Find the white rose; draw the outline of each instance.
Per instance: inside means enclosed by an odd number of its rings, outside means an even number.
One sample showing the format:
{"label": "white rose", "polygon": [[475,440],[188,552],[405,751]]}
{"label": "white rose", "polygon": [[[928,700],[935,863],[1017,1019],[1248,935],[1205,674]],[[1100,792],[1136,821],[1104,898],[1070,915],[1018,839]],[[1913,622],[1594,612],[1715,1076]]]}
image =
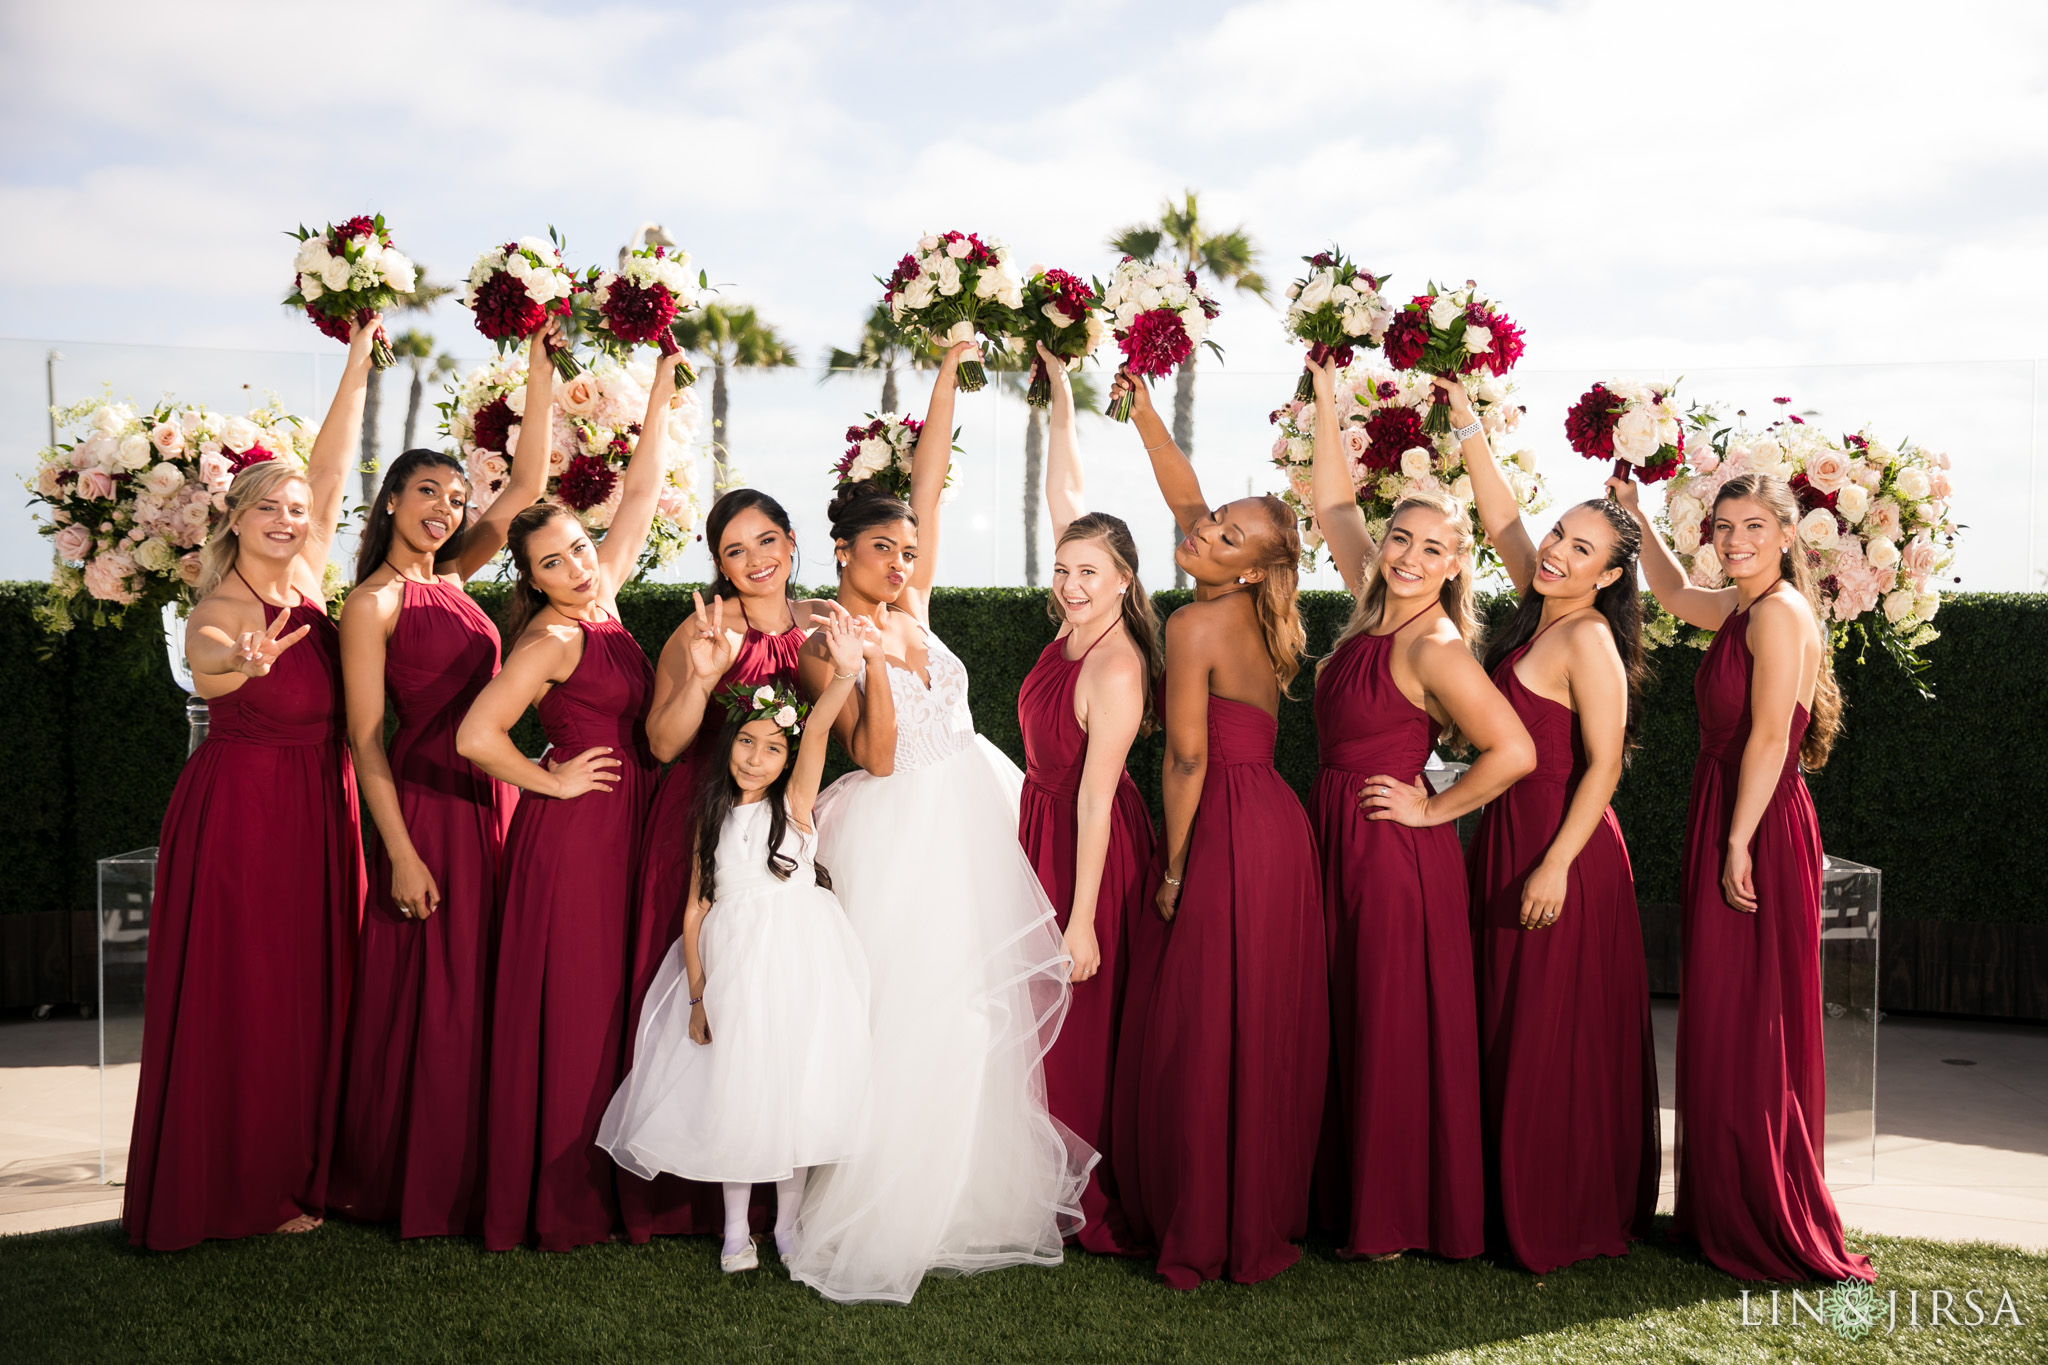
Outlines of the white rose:
{"label": "white rose", "polygon": [[151,537],[142,541],[134,551],[136,562],[145,569],[153,573],[167,573],[176,565],[177,553],[161,538]]}
{"label": "white rose", "polygon": [[1823,508],[1816,508],[1800,521],[1798,528],[1801,539],[1814,548],[1823,551],[1832,550],[1836,546],[1838,538],[1838,528],[1833,514]]}
{"label": "white rose", "polygon": [[795,726],[798,718],[796,710],[792,705],[784,704],[775,714],[773,718],[774,724],[783,729],[789,729]]}
{"label": "white rose", "polygon": [[1437,295],[1428,308],[1428,318],[1432,326],[1439,329],[1448,328],[1464,310],[1451,295]]}
{"label": "white rose", "polygon": [[1680,520],[1674,517],[1672,521],[1672,536],[1674,549],[1681,555],[1691,556],[1697,553],[1701,547],[1700,522],[1698,518]]}
{"label": "white rose", "polygon": [[1750,448],[1751,468],[1757,472],[1784,478],[1787,471],[1782,447],[1773,439],[1765,437],[1757,440]]}
{"label": "white rose", "polygon": [[1873,568],[1881,570],[1889,569],[1898,564],[1901,557],[1900,551],[1892,541],[1882,536],[1871,538],[1865,548],[1865,554],[1868,561]]}
{"label": "white rose", "polygon": [[1333,270],[1321,270],[1314,274],[1298,296],[1297,303],[1303,313],[1311,312],[1330,300],[1335,282]]}
{"label": "white rose", "polygon": [[1915,595],[1907,588],[1888,593],[1883,600],[1883,608],[1887,620],[1895,624],[1903,621],[1914,613],[1916,601]]}
{"label": "white rose", "polygon": [[1897,473],[1895,480],[1896,490],[1909,499],[1917,502],[1927,499],[1931,492],[1931,482],[1925,471],[1915,466],[1908,466]]}
{"label": "white rose", "polygon": [[346,289],[349,283],[352,268],[344,258],[331,257],[321,265],[318,273],[322,283],[329,291],[338,291]]}
{"label": "white rose", "polygon": [[773,703],[775,696],[774,687],[765,685],[758,688],[752,698],[754,705],[758,708],[765,707]]}
{"label": "white rose", "polygon": [[167,462],[162,462],[155,465],[145,474],[141,476],[141,483],[150,494],[160,498],[166,498],[177,492],[184,484],[184,475],[177,467]]}
{"label": "white rose", "polygon": [[383,251],[380,262],[381,271],[388,284],[399,293],[410,294],[416,286],[416,268],[408,258],[395,250],[387,248]]}
{"label": "white rose", "polygon": [[1002,290],[1004,282],[998,272],[984,268],[978,276],[975,289],[975,296],[982,299],[995,299]]}
{"label": "white rose", "polygon": [[955,260],[949,257],[940,261],[936,277],[937,290],[940,295],[949,297],[959,294],[962,288],[960,268]]}
{"label": "white rose", "polygon": [[935,297],[935,287],[931,277],[921,275],[910,283],[899,296],[903,307],[912,310],[923,310],[931,305]]}
{"label": "white rose", "polygon": [[121,439],[116,449],[116,455],[120,468],[131,472],[147,466],[154,458],[156,453],[148,438],[140,434],[131,434]]}
{"label": "white rose", "polygon": [[1870,508],[1872,499],[1869,490],[1859,483],[1851,483],[1842,488],[1837,497],[1836,510],[1853,525],[1861,521]]}
{"label": "white rose", "polygon": [[1931,621],[1939,610],[1940,600],[1938,593],[1928,592],[1920,594],[1915,598],[1914,613],[1915,617],[1922,622]]}
{"label": "white rose", "polygon": [[255,425],[243,417],[229,417],[223,425],[220,443],[226,449],[238,454],[247,451],[258,439],[258,431]]}
{"label": "white rose", "polygon": [[1492,334],[1490,329],[1482,325],[1468,325],[1465,335],[1465,347],[1468,352],[1474,355],[1486,354],[1491,348]]}
{"label": "white rose", "polygon": [[1420,478],[1431,473],[1432,464],[1430,453],[1422,447],[1412,447],[1402,453],[1400,461],[1400,467],[1403,474],[1410,478]]}
{"label": "white rose", "polygon": [[532,236],[518,238],[517,247],[524,251],[530,252],[541,261],[548,261],[554,254],[553,245],[547,240]]}
{"label": "white rose", "polygon": [[1461,502],[1469,503],[1473,501],[1474,495],[1472,483],[1469,475],[1460,475],[1452,484],[1450,490],[1452,496]]}
{"label": "white rose", "polygon": [[1674,494],[1668,498],[1666,510],[1667,518],[1674,529],[1689,523],[1697,530],[1699,524],[1705,515],[1704,510],[1698,502],[1683,494]]}
{"label": "white rose", "polygon": [[294,269],[298,274],[319,273],[329,256],[322,237],[312,237],[303,240],[294,258]]}
{"label": "white rose", "polygon": [[307,274],[299,277],[301,294],[306,303],[313,303],[323,296],[326,291],[316,275]]}
{"label": "white rose", "polygon": [[1522,469],[1526,473],[1532,474],[1536,472],[1537,456],[1533,449],[1525,448],[1516,452],[1512,458]]}
{"label": "white rose", "polygon": [[1073,319],[1055,304],[1047,303],[1042,310],[1043,315],[1054,324],[1055,328],[1062,329],[1073,326]]}
{"label": "white rose", "polygon": [[1693,557],[1691,580],[1695,585],[1711,587],[1720,586],[1724,575],[1717,554],[1712,545],[1702,545]]}
{"label": "white rose", "polygon": [[1613,446],[1616,456],[1638,466],[1646,465],[1653,460],[1659,447],[1656,416],[1653,411],[1642,407],[1632,407],[1617,420],[1613,432]]}

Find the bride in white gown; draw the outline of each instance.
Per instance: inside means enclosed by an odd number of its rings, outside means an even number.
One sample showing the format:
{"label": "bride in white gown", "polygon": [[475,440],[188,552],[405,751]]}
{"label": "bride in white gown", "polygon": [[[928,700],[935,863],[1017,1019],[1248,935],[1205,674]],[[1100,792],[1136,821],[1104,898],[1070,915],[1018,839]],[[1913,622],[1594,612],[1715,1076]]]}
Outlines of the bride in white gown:
{"label": "bride in white gown", "polygon": [[[908,1302],[926,1273],[967,1273],[1004,1266],[1059,1264],[1064,1236],[1080,1224],[1079,1194],[1097,1155],[1048,1113],[1041,1064],[1066,1011],[1068,962],[1052,908],[1016,838],[1022,773],[972,727],[964,666],[928,628],[927,600],[935,563],[939,502],[949,467],[956,370],[967,343],[951,348],[936,377],[931,406],[914,456],[909,507],[869,483],[843,488],[831,504],[842,605],[876,624],[888,659],[886,687],[869,672],[834,722],[834,734],[862,766],[820,794],[817,854],[869,958],[873,1076],[853,1157],[813,1174],[804,1199],[790,1274],[833,1300]],[[807,645],[799,668],[807,693],[818,695],[834,674],[828,655]]]}

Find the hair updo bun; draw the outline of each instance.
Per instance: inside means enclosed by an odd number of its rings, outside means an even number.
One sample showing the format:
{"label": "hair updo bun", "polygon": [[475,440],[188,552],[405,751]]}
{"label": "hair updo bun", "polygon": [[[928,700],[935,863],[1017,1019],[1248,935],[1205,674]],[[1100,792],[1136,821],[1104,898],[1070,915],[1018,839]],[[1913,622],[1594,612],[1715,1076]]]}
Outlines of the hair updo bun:
{"label": "hair updo bun", "polygon": [[871,480],[860,480],[841,486],[828,505],[827,514],[834,542],[849,543],[874,527],[903,520],[916,524],[916,516],[908,505]]}

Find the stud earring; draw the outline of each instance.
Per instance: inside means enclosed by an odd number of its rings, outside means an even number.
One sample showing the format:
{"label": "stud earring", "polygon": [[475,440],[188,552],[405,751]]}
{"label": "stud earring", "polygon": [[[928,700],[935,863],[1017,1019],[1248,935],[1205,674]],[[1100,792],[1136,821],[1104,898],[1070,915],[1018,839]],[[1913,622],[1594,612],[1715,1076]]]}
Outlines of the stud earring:
{"label": "stud earring", "polygon": [[1247,580],[1244,576],[1239,576],[1236,581],[1240,585],[1247,585]]}
{"label": "stud earring", "polygon": [[1117,590],[1117,594],[1120,596],[1124,595],[1127,591],[1127,587],[1121,587]]}

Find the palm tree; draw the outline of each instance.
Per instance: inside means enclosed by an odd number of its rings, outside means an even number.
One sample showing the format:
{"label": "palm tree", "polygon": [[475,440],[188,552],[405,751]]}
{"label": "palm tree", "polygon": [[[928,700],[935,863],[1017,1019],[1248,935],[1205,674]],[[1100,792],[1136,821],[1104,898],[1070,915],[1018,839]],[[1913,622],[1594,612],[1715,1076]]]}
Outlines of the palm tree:
{"label": "palm tree", "polygon": [[[1158,259],[1162,249],[1168,248],[1180,268],[1208,274],[1215,281],[1266,301],[1270,287],[1257,269],[1259,249],[1243,226],[1214,233],[1199,218],[1197,192],[1187,189],[1181,207],[1169,198],[1163,203],[1158,222],[1125,227],[1109,239],[1110,247],[1121,254],[1148,261]],[[1191,353],[1176,375],[1172,432],[1176,445],[1192,459],[1193,452],[1193,390],[1197,355]],[[1185,587],[1185,576],[1176,565],[1175,587]]]}
{"label": "palm tree", "polygon": [[[1027,425],[1023,444],[1024,456],[1022,515],[1025,578],[1027,586],[1039,586],[1040,564],[1037,539],[1044,472],[1044,456],[1047,427],[1047,411],[1026,403]],[[1102,397],[1094,379],[1085,369],[1069,376],[1077,413],[1101,416]],[[1030,370],[1028,363],[1022,368],[1007,367],[991,371],[998,390],[1024,396],[1028,386]]]}
{"label": "palm tree", "polygon": [[[379,483],[378,424],[381,405],[381,371],[372,367],[366,383],[365,404],[359,457],[362,503],[366,507],[375,500]],[[421,264],[417,269],[415,288],[408,294],[400,295],[391,312],[401,314],[427,312],[439,299],[454,292],[454,286],[441,284],[430,279],[428,269]],[[416,412],[419,384],[418,371],[415,365],[414,390],[414,408]],[[409,447],[414,417],[409,413],[407,425],[407,443]]]}
{"label": "palm tree", "polygon": [[395,355],[407,361],[411,370],[411,376],[406,417],[403,431],[402,450],[413,449],[418,417],[422,405],[424,386],[428,378],[439,380],[457,370],[457,363],[453,356],[444,352],[437,358],[433,355],[434,339],[432,335],[416,329],[408,329],[391,338],[391,347]]}
{"label": "palm tree", "polygon": [[834,347],[829,352],[821,382],[862,370],[881,370],[883,375],[880,412],[898,412],[897,368],[935,369],[943,354],[922,330],[903,329],[893,318],[886,305],[878,303],[865,321],[857,347],[851,351]]}
{"label": "palm tree", "polygon": [[675,336],[684,349],[703,356],[713,368],[712,412],[715,471],[714,486],[721,491],[726,487],[730,449],[728,420],[727,368],[734,366],[793,367],[799,363],[794,348],[776,333],[772,326],[759,319],[753,307],[712,302],[679,317],[675,325]]}

